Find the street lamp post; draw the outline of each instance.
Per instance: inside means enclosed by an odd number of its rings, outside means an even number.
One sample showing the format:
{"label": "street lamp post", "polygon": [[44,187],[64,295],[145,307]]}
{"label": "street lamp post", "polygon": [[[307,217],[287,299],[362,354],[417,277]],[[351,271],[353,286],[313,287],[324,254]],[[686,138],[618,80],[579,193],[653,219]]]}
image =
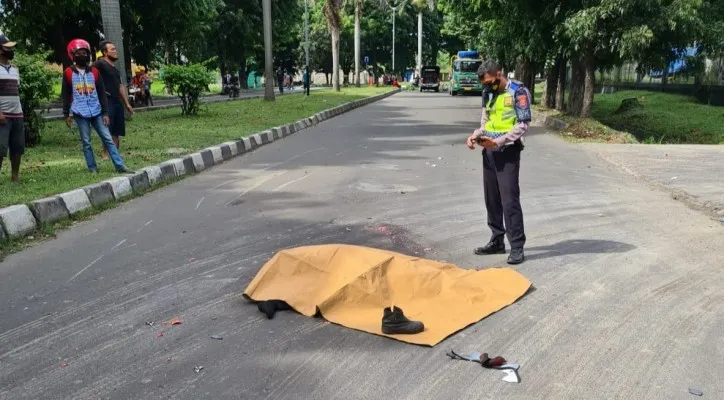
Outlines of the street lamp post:
{"label": "street lamp post", "polygon": [[405,6],[404,5],[405,1],[403,0],[401,3],[394,7],[388,3],[387,2],[388,6],[392,9],[393,14],[392,15],[392,21],[393,25],[392,30],[392,38],[393,36],[392,45],[392,70],[394,74],[395,72],[395,17],[398,9]]}

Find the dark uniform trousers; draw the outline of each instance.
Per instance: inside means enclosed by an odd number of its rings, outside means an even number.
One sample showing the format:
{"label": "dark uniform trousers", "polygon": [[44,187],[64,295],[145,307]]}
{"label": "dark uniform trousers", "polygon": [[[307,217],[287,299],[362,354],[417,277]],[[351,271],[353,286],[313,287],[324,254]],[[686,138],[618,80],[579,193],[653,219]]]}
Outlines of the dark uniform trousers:
{"label": "dark uniform trousers", "polygon": [[523,248],[527,239],[524,231],[523,214],[520,199],[519,177],[521,152],[523,148],[522,143],[518,142],[499,149],[483,149],[483,169],[484,191],[488,225],[492,232],[492,240],[502,243],[505,235],[507,235],[511,248]]}

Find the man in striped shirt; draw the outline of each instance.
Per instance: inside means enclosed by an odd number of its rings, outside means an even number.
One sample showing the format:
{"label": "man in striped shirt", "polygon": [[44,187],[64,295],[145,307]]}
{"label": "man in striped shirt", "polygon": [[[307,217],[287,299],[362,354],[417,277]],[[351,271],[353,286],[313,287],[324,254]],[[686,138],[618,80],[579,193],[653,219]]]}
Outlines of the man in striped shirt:
{"label": "man in striped shirt", "polygon": [[0,170],[2,166],[2,162],[9,151],[11,163],[11,178],[12,182],[18,182],[21,157],[24,152],[25,142],[23,113],[19,95],[19,73],[17,67],[10,63],[14,56],[15,42],[11,42],[5,35],[0,35]]}

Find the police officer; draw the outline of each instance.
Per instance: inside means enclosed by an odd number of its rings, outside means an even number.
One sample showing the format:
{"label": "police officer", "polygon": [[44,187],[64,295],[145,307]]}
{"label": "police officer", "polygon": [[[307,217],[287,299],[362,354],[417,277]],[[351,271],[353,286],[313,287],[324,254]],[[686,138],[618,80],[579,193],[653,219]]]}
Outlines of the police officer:
{"label": "police officer", "polygon": [[488,217],[488,225],[492,232],[492,237],[488,244],[473,251],[477,255],[506,253],[504,238],[507,234],[511,249],[508,259],[508,264],[521,264],[525,259],[523,248],[526,240],[520,199],[519,178],[521,152],[524,148],[522,137],[529,127],[531,119],[530,100],[530,92],[522,83],[507,79],[496,61],[486,60],[480,66],[477,72],[478,77],[484,87],[481,124],[467,140],[467,148],[474,149],[476,143],[482,147],[485,203]]}

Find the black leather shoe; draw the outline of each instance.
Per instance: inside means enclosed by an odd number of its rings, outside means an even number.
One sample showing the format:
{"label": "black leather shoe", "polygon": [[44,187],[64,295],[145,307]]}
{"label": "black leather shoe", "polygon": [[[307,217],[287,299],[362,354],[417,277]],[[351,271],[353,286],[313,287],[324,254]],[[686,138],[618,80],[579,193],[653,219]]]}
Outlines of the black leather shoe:
{"label": "black leather shoe", "polygon": [[507,261],[509,265],[510,264],[514,265],[524,263],[525,259],[523,248],[512,248],[511,251]]}
{"label": "black leather shoe", "polygon": [[389,307],[384,309],[384,312],[382,322],[382,332],[385,334],[416,334],[424,331],[424,324],[419,321],[410,321],[404,314],[403,310],[395,306],[393,311]]}
{"label": "black leather shoe", "polygon": [[477,255],[506,254],[505,243],[502,241],[497,242],[495,241],[490,241],[487,245],[483,247],[479,247],[474,250],[474,253]]}

